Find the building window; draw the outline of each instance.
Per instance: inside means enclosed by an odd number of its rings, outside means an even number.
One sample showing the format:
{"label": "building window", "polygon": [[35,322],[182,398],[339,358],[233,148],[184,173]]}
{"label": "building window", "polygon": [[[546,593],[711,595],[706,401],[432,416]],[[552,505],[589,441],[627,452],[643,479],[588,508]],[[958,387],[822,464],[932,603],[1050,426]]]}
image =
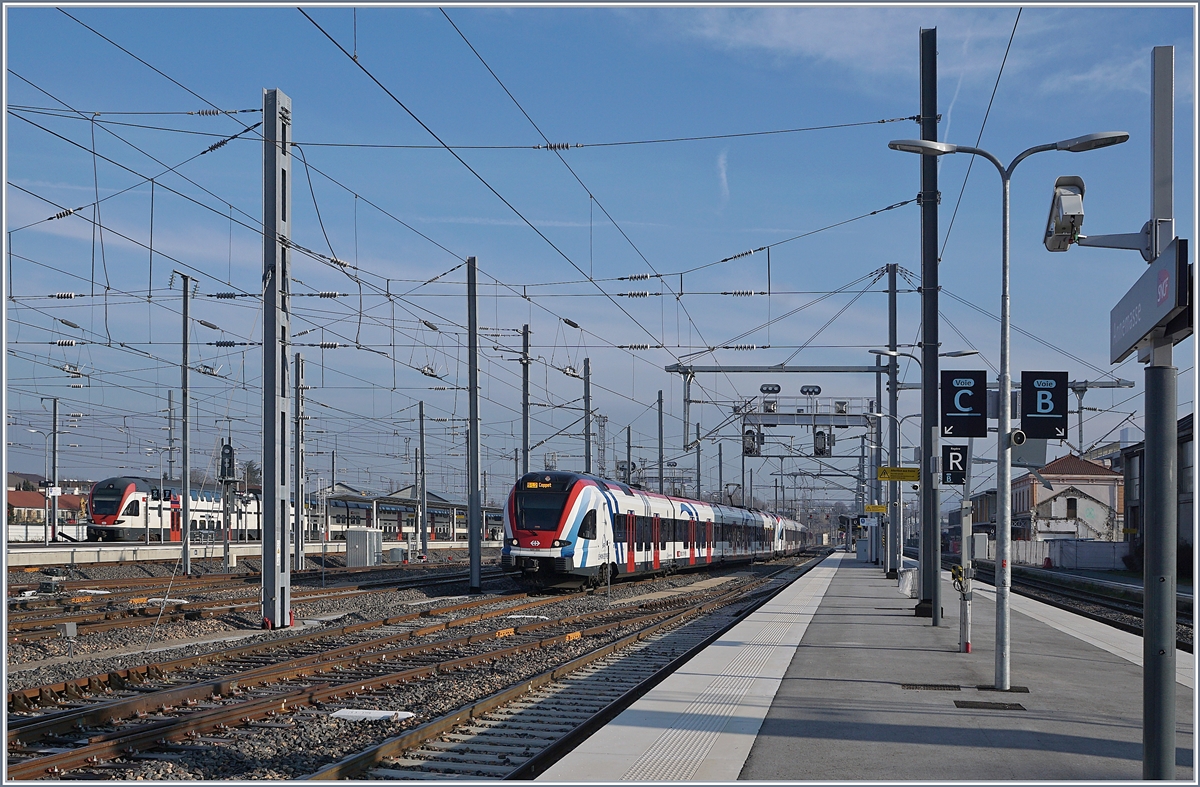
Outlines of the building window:
{"label": "building window", "polygon": [[1078,515],[1077,506],[1077,498],[1069,497],[1066,501],[1066,517],[1069,519],[1076,519]]}

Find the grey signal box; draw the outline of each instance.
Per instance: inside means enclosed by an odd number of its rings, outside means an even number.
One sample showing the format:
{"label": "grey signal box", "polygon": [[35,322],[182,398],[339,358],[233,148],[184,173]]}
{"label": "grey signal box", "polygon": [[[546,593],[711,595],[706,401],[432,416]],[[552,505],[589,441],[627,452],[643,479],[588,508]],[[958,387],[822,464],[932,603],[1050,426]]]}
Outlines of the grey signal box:
{"label": "grey signal box", "polygon": [[1028,438],[1051,439],[1063,439],[1067,437],[1068,419],[1068,401],[1067,372],[1051,372],[1023,371],[1022,375],[1021,398],[1021,428]]}

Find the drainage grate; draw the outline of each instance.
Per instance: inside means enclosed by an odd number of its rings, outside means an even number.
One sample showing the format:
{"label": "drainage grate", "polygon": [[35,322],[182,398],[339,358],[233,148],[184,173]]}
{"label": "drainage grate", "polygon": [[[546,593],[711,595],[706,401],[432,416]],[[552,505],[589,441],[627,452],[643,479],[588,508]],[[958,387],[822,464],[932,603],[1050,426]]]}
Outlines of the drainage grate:
{"label": "drainage grate", "polygon": [[1026,710],[1021,704],[1017,703],[986,702],[976,701],[967,701],[955,700],[956,707],[966,709],[997,710]]}
{"label": "drainage grate", "polygon": [[960,686],[951,684],[901,684],[901,688],[905,690],[932,691],[961,691]]}
{"label": "drainage grate", "polygon": [[[1017,686],[1010,686],[1009,693],[1030,693],[1029,687]],[[985,685],[980,685],[975,688],[980,691],[1002,691],[993,686]]]}

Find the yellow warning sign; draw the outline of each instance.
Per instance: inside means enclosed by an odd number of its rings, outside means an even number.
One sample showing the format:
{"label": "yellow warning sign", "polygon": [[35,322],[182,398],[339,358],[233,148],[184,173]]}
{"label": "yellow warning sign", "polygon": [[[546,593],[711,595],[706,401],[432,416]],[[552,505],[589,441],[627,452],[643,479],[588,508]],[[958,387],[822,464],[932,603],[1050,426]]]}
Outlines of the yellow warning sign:
{"label": "yellow warning sign", "polygon": [[920,480],[919,476],[920,472],[919,468],[913,467],[878,467],[877,480],[888,481],[916,482]]}
{"label": "yellow warning sign", "polygon": [[887,506],[882,504],[868,504],[864,506],[865,513],[887,513]]}

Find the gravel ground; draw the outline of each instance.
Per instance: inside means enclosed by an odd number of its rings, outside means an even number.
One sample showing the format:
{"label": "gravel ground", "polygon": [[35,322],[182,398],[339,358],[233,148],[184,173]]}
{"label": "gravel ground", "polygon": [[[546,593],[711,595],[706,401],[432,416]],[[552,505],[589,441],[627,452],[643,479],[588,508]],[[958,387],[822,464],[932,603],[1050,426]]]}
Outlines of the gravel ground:
{"label": "gravel ground", "polygon": [[[57,683],[69,679],[217,651],[234,643],[194,642],[198,638],[245,634],[235,644],[245,645],[292,636],[296,629],[262,632],[257,617],[232,615],[197,621],[183,621],[160,624],[151,643],[152,627],[148,626],[91,634],[77,639],[73,658],[67,658],[68,643],[60,639],[10,645],[8,649],[9,691]],[[294,605],[297,619],[330,618],[319,623],[330,628],[414,612],[422,607],[413,603],[465,594],[468,585],[464,583],[433,588],[428,592],[415,588],[386,593],[367,594],[346,599],[328,599]],[[619,582],[612,587],[614,601],[662,590],[684,587],[711,575],[707,573],[684,573],[634,585]],[[583,597],[554,607],[557,614],[575,614],[602,608],[608,603],[604,595]],[[484,583],[488,593],[505,594],[528,590],[511,577]],[[146,653],[149,647],[159,648],[170,642],[188,642],[177,647]],[[754,566],[754,573],[775,570],[767,566]],[[19,665],[37,661],[24,669]],[[480,628],[492,628],[485,623]]]}
{"label": "gravel ground", "polygon": [[[204,752],[187,752],[177,761],[143,761],[130,763],[129,771],[105,768],[106,777],[124,780],[294,779],[414,727],[604,645],[636,630],[632,627],[624,627],[603,635],[518,655],[458,674],[442,675],[354,699],[351,707],[415,712],[415,717],[401,721],[353,722],[329,717],[322,712],[290,714],[292,725],[286,728],[255,728],[252,735],[236,735],[230,744],[210,747]],[[337,707],[316,709],[329,713]]]}

